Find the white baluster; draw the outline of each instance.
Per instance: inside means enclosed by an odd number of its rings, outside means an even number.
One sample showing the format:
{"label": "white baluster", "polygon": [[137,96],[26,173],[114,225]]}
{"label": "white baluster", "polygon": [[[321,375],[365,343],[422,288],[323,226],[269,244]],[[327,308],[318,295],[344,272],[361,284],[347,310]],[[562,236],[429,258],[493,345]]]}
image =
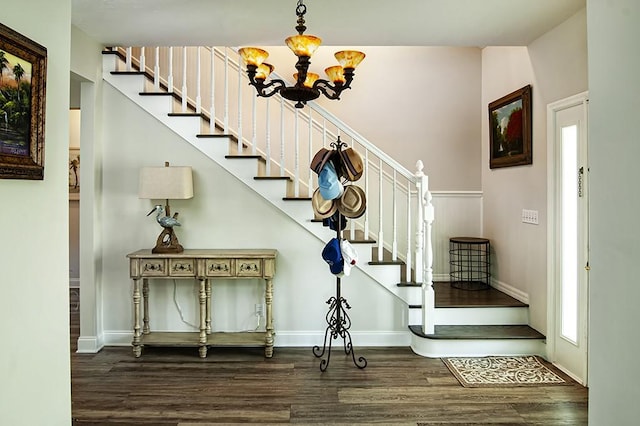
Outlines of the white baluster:
{"label": "white baluster", "polygon": [[[365,148],[364,165],[364,190],[366,199],[370,199],[369,190],[369,150]],[[365,209],[364,222],[364,238],[368,240],[369,238],[369,209]]]}
{"label": "white baluster", "polygon": [[257,104],[257,97],[252,95],[252,155],[256,155],[257,151],[257,107],[256,102]]}
{"label": "white baluster", "polygon": [[141,47],[141,50],[139,62],[139,71],[144,73],[146,71],[145,56],[145,46]]}
{"label": "white baluster", "polygon": [[187,94],[188,96],[187,87],[187,47],[183,45],[182,50],[183,53],[182,58],[182,82],[181,97],[182,101],[181,106],[182,113],[187,112]]}
{"label": "white baluster", "polygon": [[417,193],[417,213],[416,238],[415,263],[416,283],[423,283],[423,269],[424,260],[423,255],[424,233],[424,192],[426,189],[424,183],[423,163],[420,159],[416,164],[417,170],[415,174]]}
{"label": "white baluster", "polygon": [[[313,139],[313,122],[311,114],[311,109],[309,109],[308,116],[308,164],[311,164],[314,155],[312,137]],[[311,190],[313,186],[312,178],[313,180],[313,174],[310,169],[307,168],[308,176],[308,188],[307,192],[310,197],[312,193]]]}
{"label": "white baluster", "polygon": [[243,152],[243,125],[242,102],[242,68],[238,66],[238,99],[237,103],[238,109],[237,139],[237,154],[242,156]]}
{"label": "white baluster", "polygon": [[197,48],[197,53],[196,76],[196,113],[199,114],[201,113],[201,56],[201,48],[199,45]]}
{"label": "white baluster", "polygon": [[379,196],[379,220],[378,243],[377,258],[379,262],[383,261],[383,250],[384,246],[383,233],[383,200],[384,196],[383,191],[383,163],[381,157],[379,160],[379,190],[378,188]]}
{"label": "white baluster", "polygon": [[425,206],[424,211],[425,241],[424,246],[425,250],[424,267],[424,281],[422,286],[423,290],[423,332],[426,334],[433,334],[435,331],[435,293],[433,287],[433,276],[432,267],[433,261],[432,238],[432,225],[434,218],[434,209],[432,203],[432,198],[431,193],[428,189],[428,177],[424,175],[422,180],[423,192],[423,201]]}
{"label": "white baluster", "polygon": [[294,177],[295,181],[294,186],[294,197],[299,197],[299,135],[299,109],[297,108],[295,109],[294,124],[295,133],[294,136]]}
{"label": "white baluster", "polygon": [[225,46],[224,55],[224,133],[228,135],[229,133],[229,80],[228,82],[229,64],[228,50]]}
{"label": "white baluster", "polygon": [[326,123],[326,119],[323,119],[323,124],[322,133],[323,141],[322,146],[326,148],[327,144],[327,134]]}
{"label": "white baluster", "polygon": [[128,72],[132,71],[132,47],[127,47],[126,50],[125,60],[126,70]]}
{"label": "white baluster", "polygon": [[393,174],[393,190],[392,203],[393,201],[392,210],[392,231],[393,235],[392,248],[392,260],[395,261],[397,260],[397,172],[394,167]]}
{"label": "white baluster", "polygon": [[160,88],[160,68],[159,64],[160,56],[160,51],[159,47],[155,47],[155,51],[154,72],[154,90],[159,92]]}
{"label": "white baluster", "polygon": [[[355,240],[356,236],[355,237],[356,231],[356,220],[354,219],[349,222],[350,239],[353,240]],[[355,143],[353,137],[351,137],[351,148],[354,148],[355,150]]]}
{"label": "white baluster", "polygon": [[215,124],[216,120],[215,105],[215,47],[212,46],[211,49],[210,80],[210,129],[209,133],[212,134],[215,132]]}
{"label": "white baluster", "polygon": [[285,145],[284,122],[284,98],[280,97],[281,101],[280,126],[281,143],[280,144],[280,177],[284,176],[285,165],[284,160],[285,162]]}
{"label": "white baluster", "polygon": [[267,157],[266,166],[266,175],[271,177],[271,161],[272,157],[271,152],[271,130],[270,125],[271,121],[270,116],[270,98],[266,98],[266,159]]}
{"label": "white baluster", "polygon": [[175,92],[174,91],[174,85],[173,64],[173,47],[169,47],[169,63],[168,84],[168,91],[171,93]]}
{"label": "white baluster", "polygon": [[412,223],[411,220],[411,207],[412,189],[413,183],[411,179],[407,177],[407,220],[406,222],[407,226],[406,245],[407,249],[406,253],[405,272],[408,281],[411,281],[412,273],[412,263],[411,240]]}

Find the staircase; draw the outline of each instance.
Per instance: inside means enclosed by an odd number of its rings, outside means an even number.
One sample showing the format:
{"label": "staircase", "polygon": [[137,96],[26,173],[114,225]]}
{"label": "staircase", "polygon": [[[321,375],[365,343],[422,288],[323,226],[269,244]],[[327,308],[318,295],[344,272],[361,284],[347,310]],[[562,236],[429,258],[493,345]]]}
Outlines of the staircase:
{"label": "staircase", "polygon": [[[357,267],[407,305],[412,349],[418,354],[430,357],[462,355],[544,354],[544,337],[528,326],[528,306],[493,289],[481,292],[454,291],[447,283],[432,283],[431,226],[434,214],[427,180],[418,161],[416,173],[409,172],[353,130],[312,102],[302,112],[279,99],[257,105],[255,95],[246,82],[235,53],[228,48],[114,48],[104,51],[103,72],[104,80],[272,204],[320,240],[326,241],[327,234],[318,219],[309,219],[309,201],[317,182],[308,165],[314,153],[340,137],[362,155],[365,163],[365,173],[360,183],[367,196],[367,212],[361,219],[351,220],[343,235],[354,244],[370,247],[361,251]],[[258,138],[257,127],[266,129],[266,137]],[[181,65],[174,74],[173,61]],[[230,89],[237,91],[237,96],[229,96]],[[202,67],[202,53],[208,66]],[[197,86],[195,96],[189,88]],[[472,297],[467,293],[479,293]]]}

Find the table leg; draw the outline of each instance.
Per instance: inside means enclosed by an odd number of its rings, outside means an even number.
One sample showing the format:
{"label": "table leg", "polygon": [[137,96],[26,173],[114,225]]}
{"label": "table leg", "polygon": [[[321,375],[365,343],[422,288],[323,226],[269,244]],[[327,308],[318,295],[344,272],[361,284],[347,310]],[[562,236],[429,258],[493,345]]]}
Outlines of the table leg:
{"label": "table leg", "polygon": [[266,278],[265,289],[266,324],[265,352],[265,357],[270,358],[273,356],[273,348],[274,340],[273,336],[274,332],[273,321],[272,309],[273,293],[273,283],[272,278]]}
{"label": "table leg", "polygon": [[206,283],[206,330],[207,334],[211,334],[212,330],[211,323],[211,305],[212,289],[211,280],[207,278]]}
{"label": "table leg", "polygon": [[199,293],[200,315],[200,324],[199,347],[199,354],[201,358],[205,358],[207,354],[207,343],[206,320],[206,303],[207,299],[206,292],[206,279],[199,279],[200,287]]}
{"label": "table leg", "polygon": [[133,342],[132,340],[133,353],[136,358],[141,356],[141,344],[140,321],[140,286],[139,279],[133,279],[133,293],[134,317]]}
{"label": "table leg", "polygon": [[149,317],[149,286],[148,279],[144,278],[143,281],[142,295],[143,297],[143,334],[150,334]]}

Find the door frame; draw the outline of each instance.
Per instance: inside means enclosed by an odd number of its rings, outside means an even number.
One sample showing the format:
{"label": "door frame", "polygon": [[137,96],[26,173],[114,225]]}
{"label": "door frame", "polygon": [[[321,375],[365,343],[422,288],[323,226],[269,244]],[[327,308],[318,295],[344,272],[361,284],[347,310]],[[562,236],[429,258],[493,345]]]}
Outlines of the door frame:
{"label": "door frame", "polygon": [[[559,266],[556,255],[556,230],[559,223],[559,219],[556,214],[556,168],[560,159],[556,157],[556,115],[559,111],[579,105],[584,105],[584,124],[581,130],[583,135],[587,138],[588,96],[588,92],[586,91],[552,103],[547,105],[547,215],[548,219],[547,234],[547,331],[546,335],[547,359],[553,363],[556,358],[556,336],[555,332],[557,324],[556,317],[558,286],[557,273]],[[587,332],[586,350],[587,356],[587,373],[583,379],[574,377],[570,372],[564,371],[586,387],[589,367],[589,344],[588,333],[589,303],[588,299],[586,308]]]}

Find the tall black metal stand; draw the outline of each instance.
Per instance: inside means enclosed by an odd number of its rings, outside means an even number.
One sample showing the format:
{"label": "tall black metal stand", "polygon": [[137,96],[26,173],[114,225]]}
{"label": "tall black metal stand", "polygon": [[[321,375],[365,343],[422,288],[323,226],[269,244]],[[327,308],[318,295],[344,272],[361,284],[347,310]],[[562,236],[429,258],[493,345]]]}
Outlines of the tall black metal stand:
{"label": "tall black metal stand", "polygon": [[[367,365],[367,359],[361,356],[356,358],[353,346],[352,338],[349,330],[351,326],[351,321],[346,310],[351,309],[346,299],[341,296],[341,278],[336,276],[336,297],[332,296],[326,303],[330,305],[329,310],[326,316],[326,321],[328,325],[325,331],[323,346],[321,349],[318,345],[313,347],[313,354],[318,358],[322,358],[320,364],[320,369],[323,373],[328,368],[330,360],[333,340],[339,337],[343,338],[343,348],[346,355],[351,355],[354,365],[360,369],[364,369]],[[336,227],[336,236],[339,242],[342,236],[342,216],[339,212]],[[339,151],[344,144],[338,140],[336,147]]]}

